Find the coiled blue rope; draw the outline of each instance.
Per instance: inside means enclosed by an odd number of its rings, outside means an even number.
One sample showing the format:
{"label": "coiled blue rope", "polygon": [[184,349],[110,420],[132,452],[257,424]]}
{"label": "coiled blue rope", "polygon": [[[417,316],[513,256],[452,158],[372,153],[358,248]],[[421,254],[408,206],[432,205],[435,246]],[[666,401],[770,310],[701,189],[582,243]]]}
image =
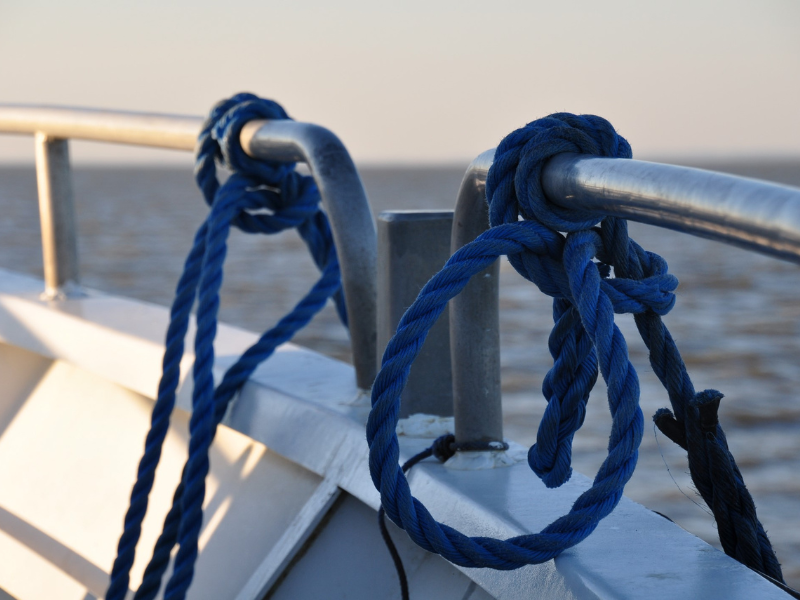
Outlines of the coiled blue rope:
{"label": "coiled blue rope", "polygon": [[[535,121],[507,136],[498,147],[486,183],[491,228],[455,253],[440,272],[431,279],[402,318],[396,334],[387,347],[373,389],[371,410],[367,426],[371,475],[387,515],[419,545],[461,566],[512,569],[549,560],[587,537],[616,506],[635,467],[643,431],[637,375],[628,358],[626,342],[614,323],[614,313],[633,313],[642,336],[651,353],[651,365],[667,389],[678,421],[698,414],[694,390],[674,342],[659,317],[672,309],[677,280],[667,272],[666,261],[628,239],[626,221],[586,211],[569,210],[548,203],[539,181],[545,161],[558,153],[571,152],[630,159],[630,146],[607,121],[595,116],[560,113]],[[570,478],[572,438],[583,422],[586,404],[599,369],[607,384],[612,423],[607,455],[590,488],[578,497],[569,513],[537,533],[504,540],[468,536],[435,520],[411,492],[398,460],[397,422],[400,396],[411,366],[429,330],[451,298],[458,294],[473,275],[484,269],[504,254],[517,272],[554,298],[554,328],[548,344],[555,363],[544,381],[543,391],[548,404],[528,458],[529,465],[548,487],[558,487]],[[759,523],[755,530],[760,555],[775,557]],[[734,479],[726,484],[749,498],[737,468]],[[718,443],[712,448],[732,462],[726,446]],[[714,422],[714,434],[719,438],[722,432]]]}
{"label": "coiled blue rope", "polygon": [[[162,531],[135,598],[152,598],[157,594],[174,545],[179,544],[173,571],[164,598],[183,599],[192,579],[197,555],[206,477],[209,468],[208,451],[228,404],[258,365],[270,356],[278,345],[290,339],[333,297],[341,320],[347,325],[338,261],[327,217],[319,206],[319,193],[313,178],[295,173],[293,164],[258,161],[246,156],[238,141],[243,124],[255,119],[287,119],[289,115],[277,104],[250,94],[239,94],[214,106],[204,125],[197,146],[196,179],[212,211],[197,232],[173,301],[159,390],[124,525],[106,596],[107,600],[122,600],[125,596],[153,480],[174,405],[189,318],[194,302],[198,300],[189,456]],[[227,237],[232,224],[249,233],[273,233],[289,228],[297,228],[321,271],[321,278],[293,310],[249,348],[227,372],[215,390],[212,372],[219,297]],[[218,182],[215,163],[223,163],[232,173],[223,185]]]}

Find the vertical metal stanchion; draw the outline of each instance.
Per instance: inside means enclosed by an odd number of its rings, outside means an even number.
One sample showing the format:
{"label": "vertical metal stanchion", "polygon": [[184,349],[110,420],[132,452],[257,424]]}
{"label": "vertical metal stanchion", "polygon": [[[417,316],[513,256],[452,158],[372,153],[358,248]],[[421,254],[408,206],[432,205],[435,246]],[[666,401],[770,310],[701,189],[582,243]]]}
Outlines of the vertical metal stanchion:
{"label": "vertical metal stanchion", "polygon": [[[453,394],[456,443],[503,441],[499,344],[499,261],[473,277],[461,293],[450,301],[451,326],[450,331],[453,368]],[[451,247],[453,253],[489,228],[488,210],[485,198],[485,179],[494,154],[490,151],[479,156],[470,166],[461,184],[453,224]]]}
{"label": "vertical metal stanchion", "polygon": [[[450,237],[453,215],[452,211],[385,211],[378,216],[378,234],[377,325],[378,347],[381,354],[395,332],[401,317],[417,296],[422,287],[445,263],[450,255]],[[406,417],[417,412],[448,417],[453,414],[453,404],[448,310],[446,309],[431,329],[417,359],[412,366],[407,384],[401,396],[400,417]]]}
{"label": "vertical metal stanchion", "polygon": [[79,279],[77,241],[73,194],[69,156],[68,141],[64,139],[52,138],[38,132],[35,136],[35,152],[44,266],[45,299],[61,299],[79,293]]}
{"label": "vertical metal stanchion", "polygon": [[353,360],[358,388],[368,396],[377,371],[376,364],[376,230],[364,188],[353,161],[342,142],[330,131],[321,126],[284,119],[272,121],[252,121],[242,129],[240,140],[245,151],[254,158],[292,162],[305,161],[316,180],[325,210],[329,218],[340,264],[343,290],[346,299]]}

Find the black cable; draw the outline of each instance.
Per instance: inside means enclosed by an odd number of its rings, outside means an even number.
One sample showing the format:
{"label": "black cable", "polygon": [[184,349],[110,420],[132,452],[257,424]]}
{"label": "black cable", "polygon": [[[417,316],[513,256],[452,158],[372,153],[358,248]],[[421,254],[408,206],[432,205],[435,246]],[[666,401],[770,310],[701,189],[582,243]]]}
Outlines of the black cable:
{"label": "black cable", "polygon": [[[441,462],[445,462],[458,451],[502,451],[508,449],[508,444],[504,442],[470,442],[463,444],[455,444],[455,437],[451,434],[447,434],[436,439],[430,447],[415,455],[402,465],[402,470],[405,474],[415,465],[425,459],[434,456]],[[401,600],[409,600],[409,593],[408,582],[403,563],[398,551],[389,533],[385,520],[385,511],[382,505],[378,512],[378,521],[380,532],[390,554],[397,573],[401,589]]]}

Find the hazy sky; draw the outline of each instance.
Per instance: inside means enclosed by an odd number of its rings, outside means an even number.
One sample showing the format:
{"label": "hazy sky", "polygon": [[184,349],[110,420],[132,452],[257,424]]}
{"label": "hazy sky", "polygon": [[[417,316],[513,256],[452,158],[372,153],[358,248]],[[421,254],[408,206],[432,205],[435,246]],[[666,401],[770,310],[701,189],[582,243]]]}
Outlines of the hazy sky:
{"label": "hazy sky", "polygon": [[[295,119],[319,123],[338,133],[357,160],[364,162],[462,162],[497,144],[505,134],[531,120],[558,111],[598,114],[608,119],[631,141],[635,156],[800,154],[800,4],[799,0],[649,1],[392,1],[142,0],[138,1],[40,0],[0,0],[0,102],[48,103],[203,115],[216,100],[245,89],[281,102]],[[72,147],[76,160],[190,160],[190,155],[83,143]],[[0,137],[0,160],[32,160],[30,139]]]}

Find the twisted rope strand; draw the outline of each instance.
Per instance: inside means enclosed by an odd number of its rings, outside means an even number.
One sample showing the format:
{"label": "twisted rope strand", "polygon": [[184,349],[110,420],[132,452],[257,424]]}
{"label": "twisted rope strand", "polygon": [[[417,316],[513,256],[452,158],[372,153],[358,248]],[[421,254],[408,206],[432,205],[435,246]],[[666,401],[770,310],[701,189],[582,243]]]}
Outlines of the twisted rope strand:
{"label": "twisted rope strand", "polygon": [[230,224],[239,207],[238,198],[220,193],[211,213],[202,274],[199,285],[199,300],[195,346],[194,382],[190,426],[189,457],[187,463],[181,507],[182,516],[178,536],[179,549],[175,559],[174,569],[165,592],[165,599],[183,598],[191,580],[198,551],[198,540],[202,523],[202,505],[205,495],[205,481],[209,468],[208,452],[211,444],[214,412],[213,399],[214,384],[212,371],[214,360],[213,344],[207,342],[215,338],[219,305],[219,292],[222,282],[222,267],[227,251],[226,239],[230,229]]}
{"label": "twisted rope strand", "polygon": [[[583,423],[587,401],[598,375],[597,358],[593,344],[583,328],[577,309],[565,298],[554,300],[553,315],[555,324],[547,344],[555,363],[543,381],[543,395],[548,403],[539,426],[541,443],[534,444],[529,450],[528,461],[530,467],[548,488],[558,487],[568,480],[572,473],[571,464],[572,440],[575,433]],[[547,437],[546,432],[555,429],[559,431],[557,438]]]}
{"label": "twisted rope strand", "polygon": [[[667,390],[674,415],[666,408],[657,412],[653,419],[664,434],[687,451],[692,481],[714,514],[721,544],[725,553],[753,569],[783,583],[781,568],[767,535],[757,516],[755,506],[733,456],[728,449],[724,433],[718,422],[717,412],[722,394],[711,389],[697,394],[675,342],[658,314],[651,310],[634,315],[638,330],[650,353],[650,362],[654,372]],[[662,270],[663,259],[642,249],[628,237],[626,221],[608,217],[601,225],[604,249],[611,255],[615,270],[621,276],[641,280],[654,271]]]}
{"label": "twisted rope strand", "polygon": [[132,490],[130,504],[125,516],[123,533],[119,539],[117,555],[112,568],[109,587],[106,594],[107,600],[123,600],[129,587],[129,573],[135,559],[135,549],[141,533],[141,526],[147,510],[149,495],[152,489],[156,468],[159,462],[175,401],[175,397],[180,375],[180,362],[184,352],[184,341],[188,329],[189,317],[195,296],[195,289],[199,278],[207,228],[204,223],[195,235],[195,242],[185,262],[184,271],[179,281],[171,310],[164,357],[162,361],[162,375],[151,419],[151,426],[145,441],[145,450],[138,467],[137,478]]}
{"label": "twisted rope strand", "polygon": [[[184,598],[193,577],[208,468],[208,451],[228,404],[259,364],[269,357],[278,345],[288,340],[316,314],[333,295],[342,322],[347,324],[338,263],[328,220],[319,207],[319,192],[312,179],[293,172],[294,165],[257,161],[247,156],[237,142],[244,123],[257,118],[272,119],[289,118],[278,104],[247,94],[240,94],[215,106],[203,127],[197,145],[196,180],[212,211],[197,233],[185,265],[171,313],[161,383],[145,447],[106,597],[110,600],[124,599],[149,495],[175,399],[190,312],[196,297],[198,301],[197,332],[195,339],[193,410],[190,422],[189,456],[142,583],[134,596],[139,600],[156,597],[174,545],[179,542],[174,571],[165,591],[165,598]],[[321,273],[321,278],[290,314],[263,335],[226,373],[216,390],[213,382],[214,341],[227,237],[232,224],[249,233],[273,233],[291,227],[298,229]],[[216,161],[223,162],[233,173],[221,186],[216,176]]]}
{"label": "twisted rope strand", "polygon": [[[335,290],[341,287],[339,265],[334,255],[329,262],[320,279],[311,290],[295,307],[292,311],[261,337],[257,343],[252,346],[228,369],[214,392],[214,425],[212,433],[212,439],[225,414],[228,405],[242,385],[249,379],[255,369],[270,356],[279,345],[291,339],[294,333],[306,325]],[[134,600],[152,600],[159,590],[161,581],[169,563],[170,553],[178,539],[178,526],[181,521],[185,471],[175,493],[172,506],[165,520],[162,532],[157,541],[150,561],[146,569],[142,583],[134,596]]]}

